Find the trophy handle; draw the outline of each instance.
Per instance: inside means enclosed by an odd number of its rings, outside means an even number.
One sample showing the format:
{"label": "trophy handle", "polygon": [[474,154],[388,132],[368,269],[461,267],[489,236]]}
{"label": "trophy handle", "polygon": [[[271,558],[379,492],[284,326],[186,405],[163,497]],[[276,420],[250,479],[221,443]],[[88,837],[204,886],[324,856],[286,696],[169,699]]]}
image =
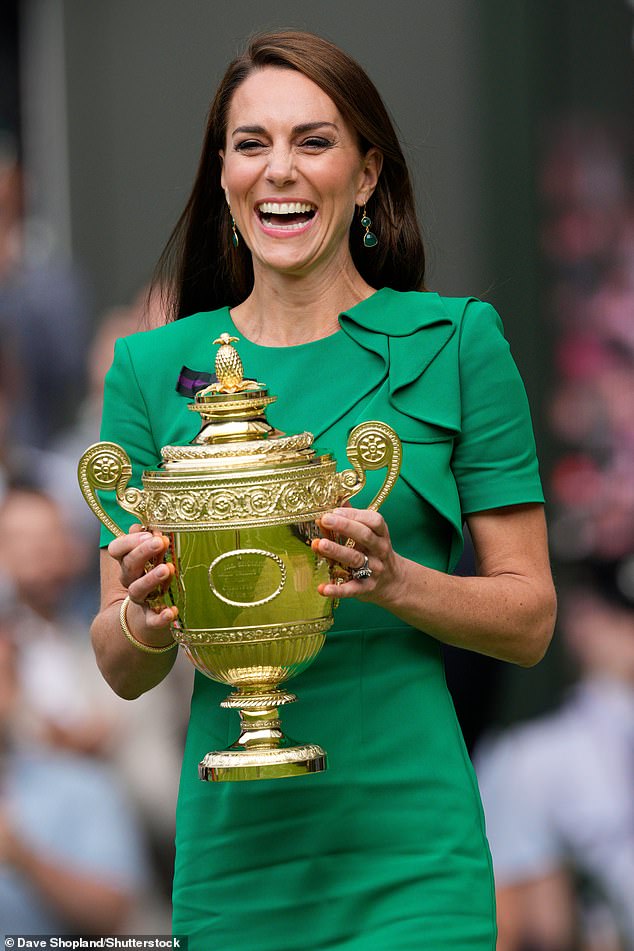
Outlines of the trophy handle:
{"label": "trophy handle", "polygon": [[376,512],[390,493],[396,482],[400,471],[402,456],[401,442],[395,431],[385,423],[378,421],[368,421],[357,425],[350,433],[346,449],[348,458],[354,468],[340,472],[340,482],[344,493],[341,501],[346,501],[358,493],[365,486],[367,470],[374,470],[386,467],[387,472],[382,486],[367,508]]}
{"label": "trophy handle", "polygon": [[125,450],[116,443],[102,441],[92,445],[84,452],[79,461],[78,468],[79,485],[84,498],[92,511],[106,528],[116,536],[126,534],[106,513],[97,496],[97,491],[114,490],[119,504],[122,508],[138,517],[143,523],[145,514],[146,500],[142,490],[127,486],[132,474],[132,469],[129,457]]}

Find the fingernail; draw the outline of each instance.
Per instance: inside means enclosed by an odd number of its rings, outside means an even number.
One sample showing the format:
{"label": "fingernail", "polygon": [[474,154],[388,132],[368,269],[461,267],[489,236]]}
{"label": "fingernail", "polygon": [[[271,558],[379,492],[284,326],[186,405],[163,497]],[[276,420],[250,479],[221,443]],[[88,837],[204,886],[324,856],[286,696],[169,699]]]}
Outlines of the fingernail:
{"label": "fingernail", "polygon": [[320,520],[321,524],[327,527],[330,526],[330,527],[334,526],[335,522],[333,515],[327,513],[322,516]]}
{"label": "fingernail", "polygon": [[162,551],[164,546],[163,545],[162,541],[159,539],[154,539],[151,546],[152,550],[157,551]]}

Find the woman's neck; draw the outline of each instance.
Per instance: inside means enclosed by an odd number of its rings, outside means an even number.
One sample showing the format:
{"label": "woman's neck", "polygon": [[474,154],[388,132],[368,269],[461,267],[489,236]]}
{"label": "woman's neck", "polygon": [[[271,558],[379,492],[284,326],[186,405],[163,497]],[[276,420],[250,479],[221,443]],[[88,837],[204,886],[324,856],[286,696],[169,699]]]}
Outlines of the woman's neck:
{"label": "woman's neck", "polygon": [[354,268],[340,270],[335,274],[326,271],[300,276],[291,276],[272,271],[256,271],[253,291],[247,299],[231,311],[233,322],[239,332],[252,342],[273,346],[291,346],[309,342],[331,335],[339,329],[338,315],[371,295],[374,291]]}

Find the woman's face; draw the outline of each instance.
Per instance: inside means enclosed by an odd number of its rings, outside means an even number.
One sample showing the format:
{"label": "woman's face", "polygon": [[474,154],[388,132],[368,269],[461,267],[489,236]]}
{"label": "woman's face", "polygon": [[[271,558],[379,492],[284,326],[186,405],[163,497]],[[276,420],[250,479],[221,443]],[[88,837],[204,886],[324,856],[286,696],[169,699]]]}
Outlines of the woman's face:
{"label": "woman's face", "polygon": [[[348,233],[356,205],[362,205],[373,192],[381,166],[381,155],[375,148],[362,156],[354,134],[331,99],[313,82],[297,71],[267,66],[251,74],[237,89],[230,105],[225,149],[220,153],[223,165],[221,182],[241,237],[252,252],[255,270],[261,267],[292,275],[300,276],[339,259],[344,266],[351,263],[348,245]],[[363,231],[359,224],[359,241]]]}

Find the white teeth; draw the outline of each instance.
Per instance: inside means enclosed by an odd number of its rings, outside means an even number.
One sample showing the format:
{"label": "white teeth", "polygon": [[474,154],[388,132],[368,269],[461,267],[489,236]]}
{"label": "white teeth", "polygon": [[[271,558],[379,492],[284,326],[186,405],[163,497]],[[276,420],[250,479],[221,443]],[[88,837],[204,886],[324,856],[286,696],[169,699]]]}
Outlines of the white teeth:
{"label": "white teeth", "polygon": [[303,213],[316,210],[315,206],[311,203],[295,202],[285,202],[281,203],[273,202],[263,202],[258,207],[258,211],[262,214],[272,214],[281,215]]}

